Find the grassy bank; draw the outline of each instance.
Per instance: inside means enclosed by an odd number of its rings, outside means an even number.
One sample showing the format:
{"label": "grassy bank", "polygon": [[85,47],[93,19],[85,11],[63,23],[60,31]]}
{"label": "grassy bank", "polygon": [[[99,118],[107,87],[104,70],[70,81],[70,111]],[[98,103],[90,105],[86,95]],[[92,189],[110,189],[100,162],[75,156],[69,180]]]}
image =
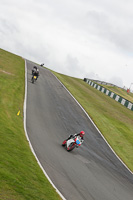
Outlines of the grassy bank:
{"label": "grassy bank", "polygon": [[113,99],[107,96],[89,85],[82,80],[80,79],[70,77],[60,74],[53,72],[61,81],[68,89],[78,101],[84,108],[95,123],[104,136],[117,154],[132,171],[133,171],[133,111],[130,110],[120,104]]}
{"label": "grassy bank", "polygon": [[[25,72],[24,68],[25,64],[23,59],[17,56],[5,51],[0,48],[0,200],[48,200],[57,200],[61,199],[55,191],[51,185],[45,177],[42,171],[38,165],[29,147],[29,145],[26,139],[23,126],[23,112],[24,90],[24,83]],[[20,109],[20,115],[17,114]]]}
{"label": "grassy bank", "polygon": [[127,93],[127,91],[121,88],[109,86],[105,86],[101,85],[104,87],[117,94],[124,98],[133,103],[133,93],[129,92],[131,93]]}
{"label": "grassy bank", "polygon": [[[57,200],[61,199],[45,177],[43,173],[30,150],[29,145],[26,139],[23,127],[23,111],[24,89],[24,60],[18,56],[12,54],[1,49],[0,50],[0,200]],[[98,91],[81,80],[56,73],[55,74],[83,106],[115,151],[131,170],[133,171],[133,111],[131,111],[114,100]],[[20,109],[20,115],[17,114]]]}

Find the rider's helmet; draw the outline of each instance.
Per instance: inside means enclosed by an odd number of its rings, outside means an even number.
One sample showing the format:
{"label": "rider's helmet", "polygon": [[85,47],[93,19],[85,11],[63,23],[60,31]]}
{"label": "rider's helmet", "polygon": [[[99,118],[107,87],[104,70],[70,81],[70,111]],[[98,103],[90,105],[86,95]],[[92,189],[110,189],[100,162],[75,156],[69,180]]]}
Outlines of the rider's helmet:
{"label": "rider's helmet", "polygon": [[35,69],[37,70],[37,67],[35,65],[34,68]]}
{"label": "rider's helmet", "polygon": [[85,134],[85,132],[83,131],[80,132],[80,137],[83,137]]}

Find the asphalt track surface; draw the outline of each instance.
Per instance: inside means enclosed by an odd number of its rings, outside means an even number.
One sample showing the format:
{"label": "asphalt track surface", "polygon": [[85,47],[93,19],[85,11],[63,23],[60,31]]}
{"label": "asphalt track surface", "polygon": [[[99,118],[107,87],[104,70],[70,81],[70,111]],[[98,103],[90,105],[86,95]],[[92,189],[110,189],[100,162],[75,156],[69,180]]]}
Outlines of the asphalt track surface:
{"label": "asphalt track surface", "polygon": [[[34,65],[35,64],[27,60],[27,99],[26,122],[27,133],[34,150],[42,166],[54,184],[65,198],[68,200],[133,200],[133,176],[113,153],[94,126],[80,107],[54,76],[49,70],[39,67],[40,72],[40,76],[34,85],[31,82],[31,71]],[[73,134],[82,130],[86,132],[84,144],[79,148],[75,149],[71,152],[67,152],[61,145],[62,141],[67,138],[69,134]]]}

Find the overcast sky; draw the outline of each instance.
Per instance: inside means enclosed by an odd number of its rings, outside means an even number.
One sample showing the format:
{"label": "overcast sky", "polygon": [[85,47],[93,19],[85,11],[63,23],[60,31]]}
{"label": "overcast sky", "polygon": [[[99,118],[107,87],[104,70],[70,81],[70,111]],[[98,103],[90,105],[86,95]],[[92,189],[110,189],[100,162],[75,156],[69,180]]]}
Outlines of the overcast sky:
{"label": "overcast sky", "polygon": [[44,63],[46,67],[55,71],[78,78],[83,78],[85,77],[93,79],[98,79],[116,84],[122,87],[125,86],[129,88],[133,82],[133,0],[22,0],[24,1],[16,0],[0,0],[0,48],[4,49],[11,52],[24,57],[40,64]]}

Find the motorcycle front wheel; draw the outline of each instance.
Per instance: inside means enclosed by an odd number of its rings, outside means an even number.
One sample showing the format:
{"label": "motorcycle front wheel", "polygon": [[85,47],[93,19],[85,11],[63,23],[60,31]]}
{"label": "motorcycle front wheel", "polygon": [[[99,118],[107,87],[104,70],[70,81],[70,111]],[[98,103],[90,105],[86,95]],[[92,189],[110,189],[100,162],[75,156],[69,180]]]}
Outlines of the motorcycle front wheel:
{"label": "motorcycle front wheel", "polygon": [[72,143],[66,148],[68,152],[72,151],[75,147],[75,145],[76,144]]}

